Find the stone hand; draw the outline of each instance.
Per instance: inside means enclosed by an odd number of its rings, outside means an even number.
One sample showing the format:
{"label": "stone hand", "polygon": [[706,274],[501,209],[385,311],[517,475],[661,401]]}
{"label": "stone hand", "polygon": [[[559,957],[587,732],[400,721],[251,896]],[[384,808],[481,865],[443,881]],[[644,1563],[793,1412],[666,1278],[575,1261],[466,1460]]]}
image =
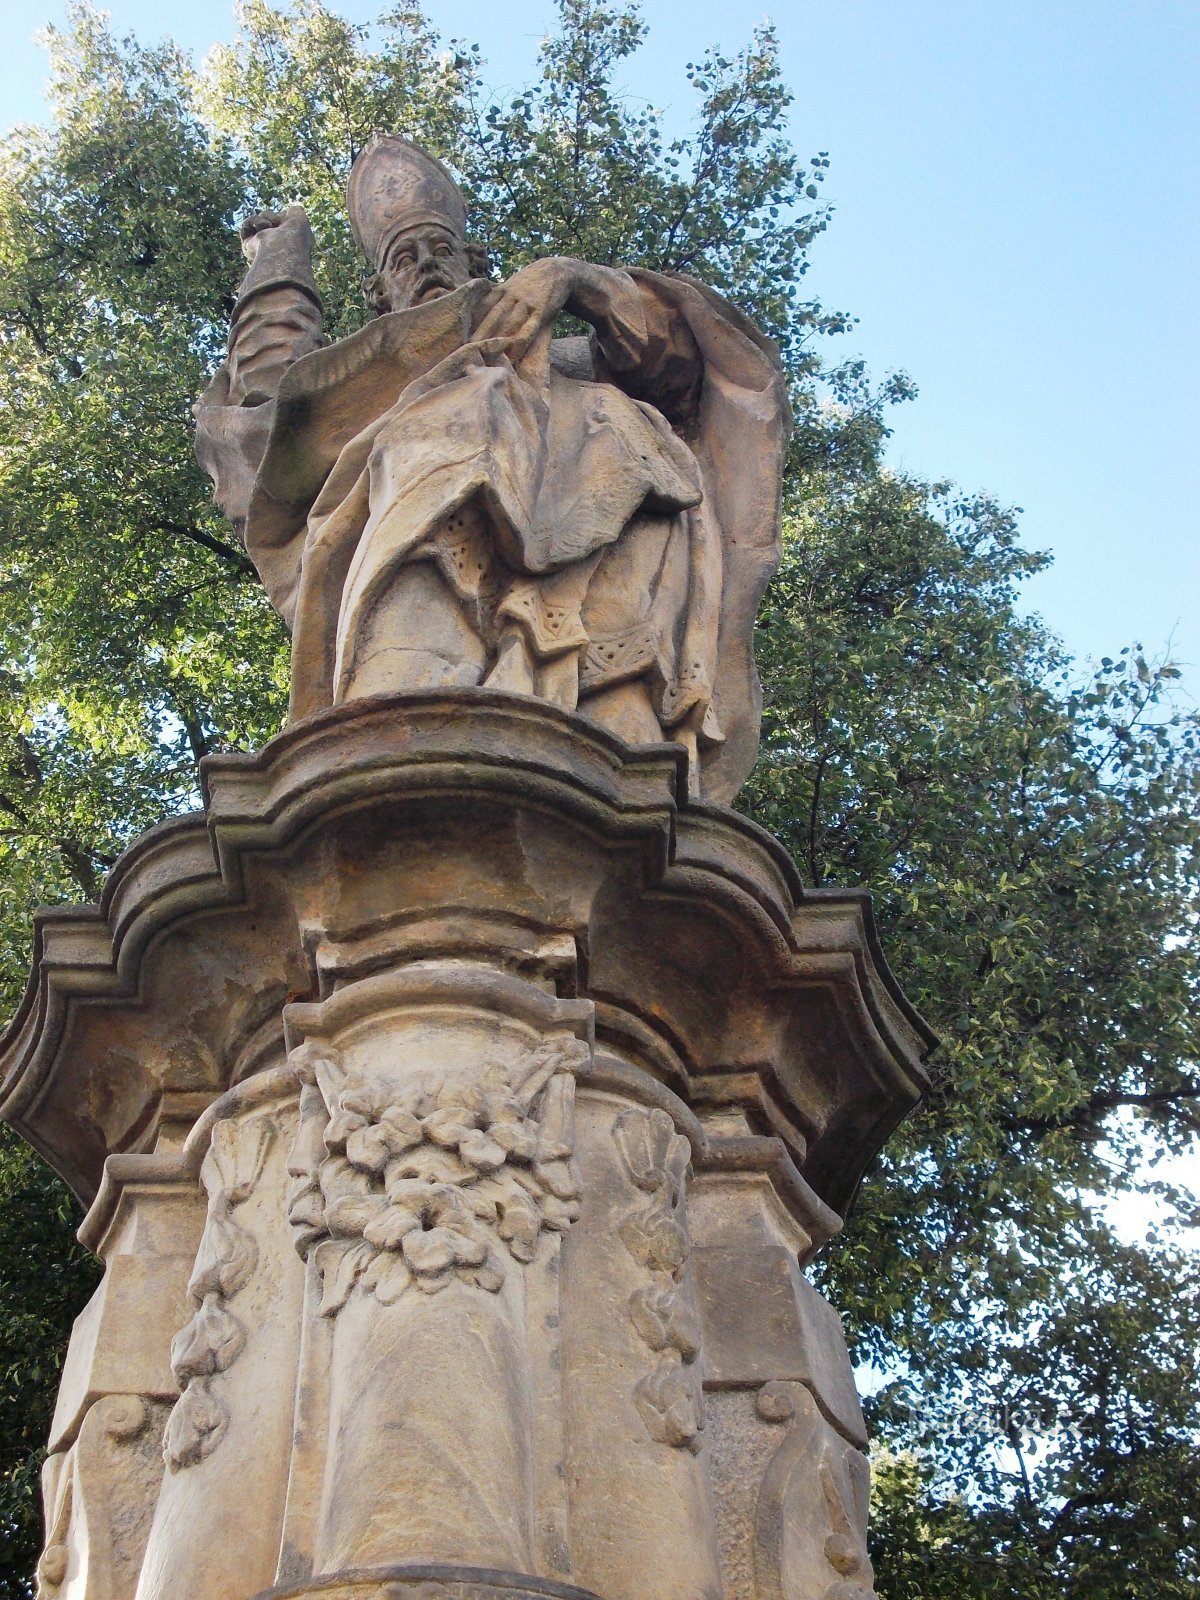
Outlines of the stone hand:
{"label": "stone hand", "polygon": [[621,367],[633,365],[647,338],[640,295],[632,280],[623,272],[570,258],[551,257],[521,269],[501,287],[498,296],[476,332],[476,338],[504,338],[520,354],[551,324],[561,311],[568,311],[595,326],[612,364]]}
{"label": "stone hand", "polygon": [[252,266],[265,244],[270,252],[302,257],[307,260],[311,256],[313,235],[309,219],[301,206],[293,205],[282,212],[268,211],[255,213],[244,220],[239,231],[243,254]]}
{"label": "stone hand", "polygon": [[241,228],[242,251],[250,265],[240,286],[231,324],[227,362],[229,403],[240,406],[263,404],[274,396],[287,365],[321,345],[321,301],[312,272],[313,232],[303,208],[293,205],[283,212],[260,212],[246,219]]}

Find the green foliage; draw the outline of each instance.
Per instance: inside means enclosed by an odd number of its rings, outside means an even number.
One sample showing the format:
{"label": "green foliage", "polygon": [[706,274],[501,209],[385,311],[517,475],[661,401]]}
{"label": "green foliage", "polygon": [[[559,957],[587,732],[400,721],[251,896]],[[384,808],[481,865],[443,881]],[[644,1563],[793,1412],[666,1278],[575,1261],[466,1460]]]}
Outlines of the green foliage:
{"label": "green foliage", "polygon": [[6,1127],[0,1126],[0,1191],[3,1195],[4,1244],[0,1256],[0,1595],[15,1597],[33,1594],[29,1579],[40,1540],[38,1476],[53,1409],[55,1392],[71,1324],[91,1293],[99,1277],[97,1262],[72,1239],[79,1211],[45,1164]]}
{"label": "green foliage", "polygon": [[298,200],[308,211],[319,243],[320,281],[329,327],[339,334],[361,323],[366,310],[357,289],[363,269],[345,217],[344,187],[351,163],[376,128],[416,138],[460,173],[478,239],[488,247],[500,276],[550,252],[702,275],[747,308],[795,354],[813,324],[840,323],[797,299],[808,246],[826,222],[823,210],[812,211],[828,161],[824,154],[798,162],[782,134],[791,97],[779,78],[775,37],[767,26],[734,58],[713,49],[686,71],[698,101],[696,134],[667,140],[657,110],[633,106],[614,89],[613,74],[641,42],[645,30],[634,9],[597,0],[560,0],[560,30],[543,43],[538,81],[502,103],[487,95],[478,51],[458,43],[446,52],[419,10],[402,10],[385,16],[375,30],[347,23],[313,0],[284,13],[259,0],[242,7],[238,39],[210,56],[196,101],[209,125],[234,141],[244,163],[250,209]]}
{"label": "green foliage", "polygon": [[[618,74],[644,35],[636,9],[620,0],[563,0],[531,87],[497,101],[473,47],[443,44],[416,8],[359,28],[312,0],[285,11],[247,0],[235,39],[196,74],[174,49],[116,40],[96,13],[81,8],[51,41],[53,126],[15,131],[0,153],[0,984],[14,1005],[27,970],[29,917],[36,902],[91,897],[122,845],[165,813],[196,803],[198,761],[208,750],[259,745],[283,720],[287,641],[190,457],[189,406],[218,358],[240,261],[234,227],[247,212],[299,200],[314,219],[329,331],[346,333],[366,316],[342,192],[351,161],[376,127],[416,136],[458,171],[499,274],[549,252],[693,273],[730,295],[781,340],[798,411],[786,492],[786,559],[760,613],[759,654],[766,690],[763,753],[744,804],[784,840],[811,881],[868,884],[898,976],[944,1038],[933,1095],[888,1145],[823,1271],[860,1357],[875,1367],[876,1559],[885,1600],[1015,1596],[1131,1600],[1200,1594],[1196,1260],[1174,1244],[1173,1220],[1195,1221],[1194,1202],[1154,1178],[1153,1160],[1191,1147],[1197,1130],[1198,724],[1171,705],[1173,667],[1126,650],[1083,682],[1040,623],[1017,610],[1021,584],[1041,566],[1002,507],[892,474],[883,464],[887,407],[912,393],[902,378],[873,391],[857,362],[820,373],[814,338],[846,324],[800,296],[808,249],[828,220],[818,201],[827,157],[798,161],[784,135],[790,102],[767,27],[737,56],[713,51],[685,69],[697,99],[693,134],[668,138],[657,112],[621,96]],[[69,1235],[70,1205],[37,1158],[9,1137],[0,1144],[0,1595],[25,1594],[37,1542],[33,1489],[63,1337],[92,1279]],[[1112,1230],[1116,1206],[1142,1189],[1160,1209],[1160,1233],[1135,1248]]]}
{"label": "green foliage", "polygon": [[473,58],[458,52],[443,53],[435,34],[419,9],[398,9],[381,20],[375,39],[367,27],[349,24],[315,0],[303,0],[291,11],[273,9],[265,0],[249,0],[240,10],[236,41],[211,53],[195,101],[208,126],[233,140],[243,165],[243,209],[272,209],[293,201],[306,207],[317,239],[316,263],[328,334],[337,337],[363,324],[367,309],[361,289],[365,268],[346,217],[345,185],[352,162],[376,129],[420,139],[435,155],[453,160]]}
{"label": "green foliage", "polygon": [[1063,1242],[1069,1265],[1036,1303],[1022,1305],[1023,1325],[994,1313],[980,1318],[969,1360],[942,1368],[963,1375],[948,1387],[897,1382],[875,1407],[875,1435],[906,1440],[907,1454],[876,1460],[874,1534],[880,1593],[893,1600],[1012,1596],[1027,1600],[1091,1600],[1095,1597],[1195,1599],[1200,1467],[1196,1449],[1197,1264],[1194,1255],[1138,1250],[1074,1228]]}
{"label": "green foliage", "polygon": [[758,654],[766,691],[763,751],[747,794],[753,812],[786,842],[812,882],[869,883],[896,975],[942,1035],[935,1089],[879,1160],[823,1273],[859,1353],[886,1379],[872,1404],[875,1438],[898,1452],[882,1474],[876,1537],[883,1593],[893,1600],[963,1593],[966,1561],[987,1596],[1196,1594],[1199,1583],[1196,1442],[1199,1435],[1197,1261],[1154,1239],[1132,1249],[1105,1220],[1122,1195],[1148,1194],[1166,1220],[1197,1221],[1194,1200],[1156,1179],[1147,1159],[1191,1147],[1198,1127],[1196,907],[1200,862],[1200,727],[1168,704],[1175,669],[1127,649],[1080,685],[1041,624],[1015,611],[1018,584],[1044,562],[1019,548],[1013,518],[986,500],[968,501],[882,471],[868,449],[882,406],[853,371],[841,375],[825,416],[851,436],[799,461],[790,485],[786,559],[760,614]]}
{"label": "green foliage", "polygon": [[614,90],[613,74],[645,36],[635,9],[598,0],[560,0],[561,32],[544,44],[542,78],[504,104],[481,104],[477,77],[469,86],[470,119],[460,161],[483,236],[492,243],[502,275],[538,255],[567,254],[605,263],[635,263],[660,271],[695,273],[748,309],[791,355],[797,352],[818,308],[800,305],[797,286],[806,268],[806,250],[825,222],[824,211],[808,212],[828,163],[823,153],[806,165],[796,159],[783,134],[792,98],[779,78],[775,35],[768,25],[756,31],[749,47],[734,58],[712,49],[686,71],[699,102],[696,134],[666,141],[657,110],[633,106]]}
{"label": "green foliage", "polygon": [[[191,74],[175,50],[115,43],[96,14],[80,10],[69,35],[50,35],[54,128],[18,130],[0,152],[0,594],[0,853],[5,888],[0,943],[13,953],[27,941],[29,911],[39,898],[94,897],[103,871],[130,836],[195,797],[198,756],[226,741],[256,742],[276,726],[286,681],[286,642],[241,550],[234,548],[191,453],[188,406],[217,355],[240,257],[231,229],[244,187],[239,164],[190,111]],[[12,960],[2,971],[5,994],[15,1000],[24,960]]]}

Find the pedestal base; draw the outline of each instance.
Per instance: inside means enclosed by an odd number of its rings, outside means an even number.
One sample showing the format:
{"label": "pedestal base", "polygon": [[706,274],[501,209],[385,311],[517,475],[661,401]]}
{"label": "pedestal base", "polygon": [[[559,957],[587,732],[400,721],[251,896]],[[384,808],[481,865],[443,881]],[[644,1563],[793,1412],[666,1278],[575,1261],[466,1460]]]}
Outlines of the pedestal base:
{"label": "pedestal base", "polygon": [[920,1093],[928,1034],[883,965],[864,895],[805,892],[775,841],[733,812],[689,801],[685,754],[674,746],[629,747],[592,725],[536,702],[476,690],[355,702],[291,728],[259,754],[205,762],[206,811],[146,834],[112,870],[101,905],[42,918],[34,982],[0,1053],[3,1111],[93,1206],[80,1236],[106,1260],[106,1278],[73,1337],[44,1474],[51,1535],[40,1575],[42,1600],[250,1600],[251,1596],[744,1600],[858,1600],[867,1596],[865,1431],[836,1315],[804,1276],[885,1135]]}

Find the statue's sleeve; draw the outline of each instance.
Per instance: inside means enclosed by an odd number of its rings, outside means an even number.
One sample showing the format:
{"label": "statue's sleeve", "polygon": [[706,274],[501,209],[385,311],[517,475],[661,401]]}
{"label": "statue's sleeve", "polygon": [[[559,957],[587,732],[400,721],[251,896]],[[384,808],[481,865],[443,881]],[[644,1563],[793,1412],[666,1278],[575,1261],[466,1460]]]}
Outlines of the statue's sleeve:
{"label": "statue's sleeve", "polygon": [[197,459],[213,481],[217,501],[240,534],[243,530],[257,473],[269,438],[276,392],[283,374],[296,360],[322,346],[322,312],[311,264],[313,236],[304,210],[292,206],[280,216],[251,220],[242,246],[250,267],[239,289],[231,319],[226,359],[195,406]]}
{"label": "statue's sleeve", "polygon": [[786,386],[777,349],[737,307],[694,279],[629,269],[643,296],[648,334],[646,350],[636,372],[611,375],[611,381],[658,408],[695,455],[703,477],[705,514],[719,531],[722,559],[719,635],[712,705],[726,739],[711,755],[705,775],[705,793],[720,801],[730,800],[747,777],[757,749],[761,693],[753,656],[753,632],[758,603],[780,560],[780,499],[785,450],[791,422]]}

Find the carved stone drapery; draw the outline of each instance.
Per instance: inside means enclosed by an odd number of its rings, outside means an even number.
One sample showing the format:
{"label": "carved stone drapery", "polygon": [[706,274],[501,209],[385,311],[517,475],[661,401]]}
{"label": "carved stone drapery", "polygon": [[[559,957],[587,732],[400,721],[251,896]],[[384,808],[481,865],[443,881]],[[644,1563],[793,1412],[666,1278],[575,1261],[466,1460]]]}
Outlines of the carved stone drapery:
{"label": "carved stone drapery", "polygon": [[[356,696],[453,684],[530,695],[585,716],[638,744],[676,740],[689,751],[692,787],[728,802],[747,777],[757,746],[761,694],[752,655],[753,614],[780,554],[780,484],[790,417],[779,353],[730,302],[686,278],[554,257],[492,285],[465,239],[465,207],[451,174],[408,140],[378,134],[357,157],[348,186],[349,219],[373,260],[375,321],[327,347],[321,337],[310,224],[299,206],[249,219],[242,233],[249,270],[237,296],[225,360],[196,406],[197,454],[293,637],[291,714],[295,719]],[[563,310],[592,324],[596,342],[552,339]],[[398,230],[414,233],[402,266],[393,248]]]}

